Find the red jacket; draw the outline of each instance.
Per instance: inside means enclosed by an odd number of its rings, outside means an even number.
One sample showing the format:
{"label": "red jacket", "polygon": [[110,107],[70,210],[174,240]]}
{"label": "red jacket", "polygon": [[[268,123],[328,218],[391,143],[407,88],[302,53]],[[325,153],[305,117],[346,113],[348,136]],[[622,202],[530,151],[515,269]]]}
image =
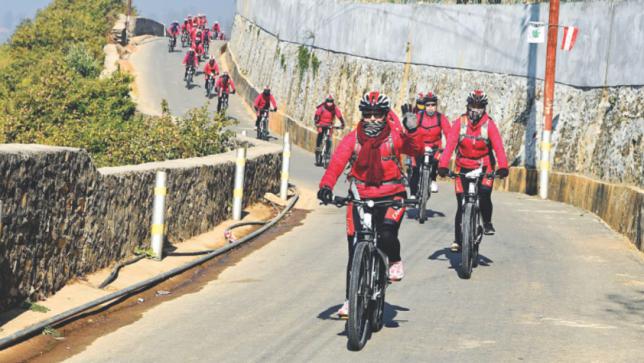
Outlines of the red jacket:
{"label": "red jacket", "polygon": [[321,127],[329,127],[333,125],[334,120],[336,117],[341,120],[342,124],[344,124],[343,120],[343,116],[339,107],[335,106],[330,110],[326,107],[325,103],[317,107],[315,114],[315,122],[316,126]]}
{"label": "red jacket", "polygon": [[212,30],[215,32],[219,33],[221,30],[220,24],[218,23],[214,23],[216,24],[213,24]]}
{"label": "red jacket", "polygon": [[203,45],[203,43],[198,44],[200,45],[195,45],[197,44],[193,42],[192,46],[191,47],[197,54],[198,55],[203,55],[205,52]]}
{"label": "red jacket", "polygon": [[269,100],[273,108],[277,108],[277,105],[275,99],[272,94],[267,97],[266,97],[261,93],[260,93],[255,100],[253,106],[255,109],[260,110],[265,108],[269,108],[269,104],[268,106]]}
{"label": "red jacket", "polygon": [[[401,154],[416,155],[421,148],[412,134],[401,133],[391,129],[390,140],[385,141],[381,146],[380,149],[384,174],[383,182],[391,181],[378,186],[368,186],[360,182],[366,179],[366,175],[358,175],[353,165],[347,177],[357,179],[357,188],[361,198],[376,198],[389,196],[405,192],[405,187],[402,181],[403,176],[400,167]],[[357,134],[357,130],[354,130],[343,138],[334,153],[327,169],[319,184],[320,188],[325,186],[333,189],[339,177],[344,171],[346,166],[356,151]],[[394,159],[391,158],[392,150],[392,142],[395,155]]]}
{"label": "red jacket", "polygon": [[[493,150],[499,169],[508,167],[508,164],[501,137],[497,127],[493,120],[485,113],[480,121],[474,126],[467,116],[463,115],[454,121],[447,139],[447,144],[439,161],[439,168],[447,168],[451,157],[451,155],[458,146],[456,161],[456,165],[468,169],[475,169],[479,167],[479,161],[483,161],[483,165],[490,170],[491,160],[490,156]],[[486,123],[487,125],[489,144],[491,144],[492,151],[485,140],[477,139],[473,139],[470,137],[480,137],[482,128]],[[460,137],[461,121],[467,122],[466,137],[459,141]]]}
{"label": "red jacket", "polygon": [[426,146],[442,148],[441,132],[447,140],[451,127],[448,119],[445,115],[441,114],[440,120],[438,120],[438,113],[436,113],[432,116],[427,115],[428,114],[424,111],[417,113],[418,129],[415,135],[415,137],[419,138],[421,143]]}
{"label": "red jacket", "polygon": [[229,77],[227,82],[225,83],[223,82],[223,78],[219,77],[216,83],[216,88],[219,89],[219,96],[221,96],[223,92],[228,93],[231,91],[235,92],[235,86],[233,80]]}
{"label": "red jacket", "polygon": [[204,68],[204,72],[206,76],[208,76],[213,73],[214,73],[215,76],[219,74],[219,68],[217,63],[215,60],[213,66],[210,65],[210,61],[208,61],[205,66]]}
{"label": "red jacket", "polygon": [[406,133],[406,129],[404,129],[402,125],[400,120],[393,110],[390,109],[390,110],[387,116],[387,121],[389,122],[391,129],[396,131],[400,133]]}
{"label": "red jacket", "polygon": [[180,28],[179,24],[173,27],[172,23],[167,29],[167,34],[169,34],[171,36],[175,37],[180,34]]}
{"label": "red jacket", "polygon": [[189,61],[190,54],[188,53],[187,53],[184,58],[183,63],[184,65],[188,65],[191,63],[195,68],[196,69],[198,65],[198,58],[196,54],[192,57],[192,62],[190,62]]}

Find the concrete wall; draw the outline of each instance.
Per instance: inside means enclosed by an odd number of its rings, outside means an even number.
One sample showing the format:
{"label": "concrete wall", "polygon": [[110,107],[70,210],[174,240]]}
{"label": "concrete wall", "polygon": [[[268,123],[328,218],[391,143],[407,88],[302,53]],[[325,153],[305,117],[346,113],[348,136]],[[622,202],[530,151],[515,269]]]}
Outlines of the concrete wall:
{"label": "concrete wall", "polygon": [[[1,210],[0,227],[0,312],[28,297],[34,300],[43,298],[57,291],[70,279],[95,271],[131,254],[136,246],[149,246],[155,174],[157,170],[166,170],[168,174],[167,219],[167,238],[170,243],[176,243],[208,230],[230,216],[235,165],[234,152],[212,156],[113,168],[95,169],[87,153],[78,149],[32,145],[0,145],[0,191]],[[252,141],[258,145],[250,148],[246,169],[244,205],[257,201],[267,192],[278,191],[281,166],[281,150],[279,146]]]}
{"label": "concrete wall", "polygon": [[[237,13],[285,41],[307,44],[335,52],[390,62],[405,62],[407,41],[411,44],[411,62],[415,64],[543,78],[544,73],[546,44],[531,45],[526,42],[527,22],[532,21],[547,22],[549,10],[548,3],[525,5],[446,5],[354,4],[332,0],[296,0],[288,1],[238,0]],[[580,32],[573,52],[560,51],[557,57],[557,82],[580,87],[632,85],[644,85],[644,70],[642,66],[641,49],[644,45],[644,0],[630,1],[601,1],[561,3],[559,24],[579,26]],[[563,36],[562,29],[558,38],[560,44]]]}

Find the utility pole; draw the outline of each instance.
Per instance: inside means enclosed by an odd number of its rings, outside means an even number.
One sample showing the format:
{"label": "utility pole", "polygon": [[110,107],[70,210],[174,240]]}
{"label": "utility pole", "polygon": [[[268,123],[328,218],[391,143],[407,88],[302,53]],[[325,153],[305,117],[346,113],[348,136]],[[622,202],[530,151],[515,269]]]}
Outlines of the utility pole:
{"label": "utility pole", "polygon": [[131,14],[132,0],[127,0],[127,9],[125,27],[125,42],[127,45],[128,41],[128,36],[130,20]]}
{"label": "utility pole", "polygon": [[555,74],[556,64],[556,57],[558,34],[559,4],[560,0],[550,0],[546,62],[544,89],[544,123],[541,144],[541,152],[539,194],[542,199],[547,199],[548,195],[548,185],[550,166],[550,160],[552,125]]}

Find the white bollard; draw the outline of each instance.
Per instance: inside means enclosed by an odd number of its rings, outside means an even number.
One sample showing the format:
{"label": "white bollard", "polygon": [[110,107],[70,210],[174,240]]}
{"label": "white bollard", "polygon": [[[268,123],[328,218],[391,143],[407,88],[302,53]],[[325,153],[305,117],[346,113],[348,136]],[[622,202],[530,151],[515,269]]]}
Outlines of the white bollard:
{"label": "white bollard", "polygon": [[166,185],[167,175],[165,171],[157,171],[154,193],[153,213],[151,231],[151,244],[155,259],[160,260],[162,259],[163,247],[165,232],[164,216],[165,212],[165,198],[167,194],[167,189]]}
{"label": "white bollard", "polygon": [[243,198],[244,180],[246,157],[246,148],[238,148],[237,151],[236,165],[234,186],[233,195],[233,220],[241,220],[242,216],[242,204]]}
{"label": "white bollard", "polygon": [[283,156],[282,170],[281,177],[280,194],[280,198],[284,201],[288,199],[288,186],[289,174],[290,160],[291,150],[289,133],[287,131],[284,135]]}

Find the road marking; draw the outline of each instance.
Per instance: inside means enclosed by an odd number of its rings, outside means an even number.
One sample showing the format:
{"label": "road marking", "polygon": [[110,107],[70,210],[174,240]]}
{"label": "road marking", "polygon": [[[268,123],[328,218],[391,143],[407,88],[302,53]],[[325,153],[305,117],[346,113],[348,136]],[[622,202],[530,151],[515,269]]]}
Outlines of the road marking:
{"label": "road marking", "polygon": [[558,214],[569,214],[572,212],[568,211],[546,210],[540,210],[522,209],[518,209],[517,212],[535,213],[539,213]]}

